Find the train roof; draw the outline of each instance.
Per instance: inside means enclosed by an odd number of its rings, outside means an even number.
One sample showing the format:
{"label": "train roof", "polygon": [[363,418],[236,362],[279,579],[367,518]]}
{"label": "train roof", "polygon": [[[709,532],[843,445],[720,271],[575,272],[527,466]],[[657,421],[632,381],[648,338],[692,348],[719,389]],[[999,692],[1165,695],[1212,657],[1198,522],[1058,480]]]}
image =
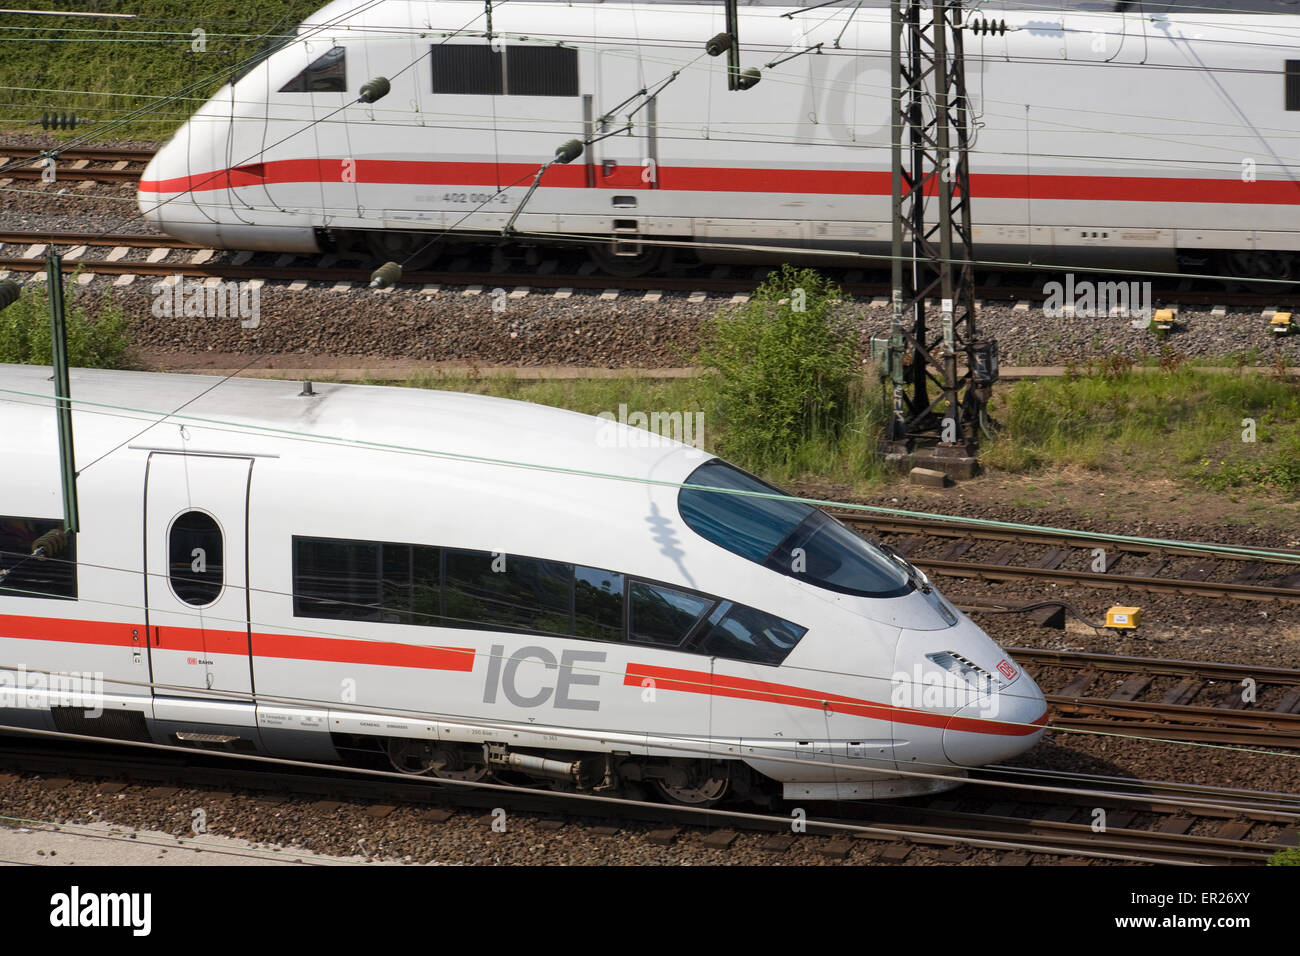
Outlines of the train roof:
{"label": "train roof", "polygon": [[[192,450],[263,453],[296,437],[361,441],[406,449],[676,482],[712,456],[688,445],[597,417],[527,402],[439,390],[315,382],[312,397],[303,397],[301,381],[240,378],[221,379],[204,375],[74,369],[69,378],[77,422],[74,429],[79,463],[89,461],[120,445],[173,448],[179,424],[203,434]],[[0,389],[52,396],[51,369],[44,367],[0,364]],[[0,391],[0,403],[52,408],[53,400]],[[52,439],[53,414],[41,434]],[[212,422],[233,423],[237,429],[221,429]],[[315,441],[308,447],[328,448]]]}

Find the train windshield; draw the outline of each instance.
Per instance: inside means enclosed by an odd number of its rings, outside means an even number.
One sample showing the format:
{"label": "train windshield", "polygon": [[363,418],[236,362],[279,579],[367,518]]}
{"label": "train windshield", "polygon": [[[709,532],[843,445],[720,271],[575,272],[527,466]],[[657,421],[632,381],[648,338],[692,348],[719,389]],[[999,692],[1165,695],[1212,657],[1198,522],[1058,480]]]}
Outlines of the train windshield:
{"label": "train windshield", "polygon": [[778,495],[782,492],[737,468],[715,459],[700,466],[689,476],[679,494],[679,509],[686,524],[699,535],[727,550],[786,575],[836,592],[879,598],[902,596],[913,589],[910,576],[904,567],[826,513],[803,503],[703,490],[709,488]]}

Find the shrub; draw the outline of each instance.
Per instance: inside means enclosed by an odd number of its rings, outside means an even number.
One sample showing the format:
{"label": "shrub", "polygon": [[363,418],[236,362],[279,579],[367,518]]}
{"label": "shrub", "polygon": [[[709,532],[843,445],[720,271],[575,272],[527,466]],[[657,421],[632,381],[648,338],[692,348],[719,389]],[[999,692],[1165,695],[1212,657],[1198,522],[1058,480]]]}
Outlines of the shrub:
{"label": "shrub", "polygon": [[[66,328],[70,366],[92,368],[122,368],[128,363],[127,316],[106,294],[94,319],[90,318],[84,308],[65,297]],[[50,365],[52,360],[48,289],[41,283],[26,286],[22,297],[0,313],[0,363]]]}
{"label": "shrub", "polygon": [[[721,452],[751,468],[778,467],[793,461],[806,441],[834,442],[850,422],[859,418],[865,400],[856,330],[851,322],[833,314],[840,297],[839,289],[815,271],[787,266],[768,278],[747,303],[725,311],[705,323],[695,361],[708,370],[700,382],[703,399],[722,427]],[[862,437],[874,444],[873,436]]]}
{"label": "shrub", "polygon": [[1300,866],[1300,848],[1290,847],[1279,851],[1269,858],[1267,865],[1272,866]]}

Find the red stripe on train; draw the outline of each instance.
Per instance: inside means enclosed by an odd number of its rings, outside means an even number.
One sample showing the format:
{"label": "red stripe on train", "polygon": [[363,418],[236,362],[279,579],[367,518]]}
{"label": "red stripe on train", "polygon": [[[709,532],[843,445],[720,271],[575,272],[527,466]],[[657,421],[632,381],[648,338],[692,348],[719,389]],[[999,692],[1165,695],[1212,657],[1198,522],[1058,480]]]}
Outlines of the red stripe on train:
{"label": "red stripe on train", "polygon": [[[139,182],[140,193],[180,193],[299,183],[374,184],[495,188],[500,184],[527,186],[538,169],[531,164],[358,159],[345,171],[342,159],[314,159],[277,160],[191,176]],[[1238,179],[1001,174],[972,174],[971,191],[973,198],[1137,202],[1172,202],[1300,205],[1300,182],[1244,182]],[[890,195],[890,173],[877,171],[660,166],[658,172],[660,190],[876,196]],[[544,174],[541,186],[582,189],[587,184],[583,166],[553,166]],[[619,168],[620,188],[640,186],[641,166]],[[937,183],[930,183],[926,194],[936,194]]]}
{"label": "red stripe on train", "polygon": [[[463,672],[473,672],[476,653],[475,649],[438,646],[423,646],[364,640],[253,632],[251,640],[255,657],[324,662],[406,667]],[[146,629],[139,625],[7,615],[0,615],[0,638],[65,642],[107,646],[144,647]],[[151,648],[161,650],[249,655],[249,635],[244,631],[169,627],[150,627],[148,637]]]}
{"label": "red stripe on train", "polygon": [[624,686],[645,686],[646,679],[653,681],[655,688],[816,709],[830,708],[832,712],[919,726],[1005,736],[1029,736],[1047,723],[1047,711],[1029,725],[976,718],[954,717],[787,685],[698,671],[629,663],[625,675]]}

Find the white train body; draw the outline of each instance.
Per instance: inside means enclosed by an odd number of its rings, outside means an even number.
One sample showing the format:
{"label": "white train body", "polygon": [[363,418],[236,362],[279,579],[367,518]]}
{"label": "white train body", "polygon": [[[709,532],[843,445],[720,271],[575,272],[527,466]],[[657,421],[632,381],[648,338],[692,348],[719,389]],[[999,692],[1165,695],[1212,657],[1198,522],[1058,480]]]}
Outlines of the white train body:
{"label": "white train body", "polygon": [[[636,238],[884,253],[890,233],[888,10],[842,6],[784,17],[782,7],[741,7],[742,66],[764,67],[802,48],[822,48],[764,69],[761,82],[747,91],[728,91],[725,58],[704,55],[704,42],[725,27],[721,5],[512,2],[493,9],[491,47],[481,3],[470,0],[390,0],[355,10],[354,0],[336,0],[300,27],[297,37],[205,103],[153,160],[140,183],[140,207],[167,233],[218,247],[313,252],[337,236],[405,231],[498,234],[517,213],[514,229],[531,239],[600,239],[632,254]],[[983,259],[1087,264],[1139,261],[1174,267],[1177,255],[1226,256],[1260,274],[1299,251],[1300,169],[1291,142],[1300,105],[1300,56],[1279,40],[1300,28],[1294,15],[984,11],[1012,28],[1003,35],[966,35],[967,79],[977,126],[970,162],[976,253]],[[519,208],[535,174],[564,141],[598,136],[620,131],[593,143],[576,162],[550,167],[535,194]],[[355,103],[362,84],[382,74],[393,90],[373,105]]]}
{"label": "white train body", "polygon": [[[649,433],[600,419],[525,403],[414,389],[319,385],[311,398],[295,383],[235,379],[196,399],[214,382],[198,376],[76,370],[71,376],[81,529],[72,552],[42,563],[27,559],[34,536],[62,522],[54,414],[48,369],[0,365],[0,570],[0,723],[166,742],[222,740],[262,752],[334,760],[360,744],[478,754],[609,758],[618,775],[652,779],[671,763],[739,761],[782,784],[787,797],[872,798],[945,789],[967,768],[1013,757],[1040,739],[1047,713],[1039,688],[970,619],[955,611],[906,564],[858,541],[842,566],[827,558],[826,536],[850,534],[806,507],[713,492],[683,492],[678,483],[751,478],[689,446],[671,442],[641,448]],[[770,515],[820,529],[788,567],[758,557]],[[101,716],[49,683],[45,673],[99,675]],[[881,598],[854,594],[853,562],[866,562]],[[172,410],[186,403],[182,419],[120,409]]]}

